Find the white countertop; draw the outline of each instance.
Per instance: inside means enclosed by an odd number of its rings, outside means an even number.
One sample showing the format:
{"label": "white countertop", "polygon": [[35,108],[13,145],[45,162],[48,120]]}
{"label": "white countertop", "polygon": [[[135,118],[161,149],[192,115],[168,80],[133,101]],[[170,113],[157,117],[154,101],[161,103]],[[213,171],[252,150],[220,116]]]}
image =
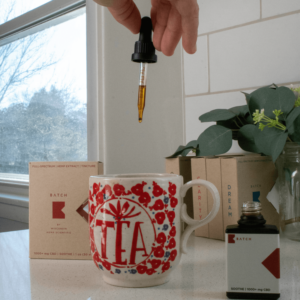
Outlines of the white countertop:
{"label": "white countertop", "polygon": [[[29,230],[0,233],[0,300],[27,300],[31,299],[52,300],[82,299],[87,300],[104,300],[117,299],[128,300],[191,299],[204,300],[213,299],[226,299],[225,254],[225,242],[191,236],[188,243],[189,255],[183,255],[179,265],[172,274],[169,282],[163,285],[155,287],[138,289],[114,287],[107,284],[102,280],[102,273],[97,269],[92,261],[29,259]],[[281,299],[288,300],[300,300],[300,242],[291,241],[281,238]]]}

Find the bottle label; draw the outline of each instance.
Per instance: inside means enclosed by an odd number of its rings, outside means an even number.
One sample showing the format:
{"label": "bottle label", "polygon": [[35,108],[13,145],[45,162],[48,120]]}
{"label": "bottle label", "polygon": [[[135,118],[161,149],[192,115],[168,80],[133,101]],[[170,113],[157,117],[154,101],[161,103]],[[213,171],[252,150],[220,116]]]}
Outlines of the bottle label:
{"label": "bottle label", "polygon": [[267,294],[274,293],[279,293],[280,263],[279,234],[234,234],[228,233],[225,238],[227,254],[226,266],[227,278],[227,292],[248,293],[263,293]]}

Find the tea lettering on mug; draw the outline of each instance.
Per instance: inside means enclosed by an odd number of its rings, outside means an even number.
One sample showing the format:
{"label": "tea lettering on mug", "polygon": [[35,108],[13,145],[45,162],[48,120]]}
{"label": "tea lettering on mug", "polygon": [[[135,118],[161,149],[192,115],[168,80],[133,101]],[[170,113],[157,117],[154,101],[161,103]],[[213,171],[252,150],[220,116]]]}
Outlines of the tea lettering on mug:
{"label": "tea lettering on mug", "polygon": [[[144,251],[144,254],[141,256],[145,257],[149,256],[147,253],[141,229],[140,224],[143,224],[143,222],[136,222],[135,225],[132,242],[132,245],[130,259],[130,264],[136,264],[135,260],[137,251]],[[141,241],[142,239],[143,248],[137,248],[138,234],[140,231]]]}
{"label": "tea lettering on mug", "polygon": [[129,229],[130,225],[130,222],[128,221],[117,221],[116,239],[116,243],[115,254],[116,260],[114,263],[114,264],[127,265],[127,260],[126,258],[123,262],[122,259],[122,252],[126,252],[126,250],[122,249],[122,225],[125,224],[126,224]]}
{"label": "tea lettering on mug", "polygon": [[101,246],[102,258],[107,259],[106,251],[107,239],[107,227],[109,227],[115,229],[115,223],[114,221],[110,221],[96,220],[96,226],[101,226],[102,231]]}

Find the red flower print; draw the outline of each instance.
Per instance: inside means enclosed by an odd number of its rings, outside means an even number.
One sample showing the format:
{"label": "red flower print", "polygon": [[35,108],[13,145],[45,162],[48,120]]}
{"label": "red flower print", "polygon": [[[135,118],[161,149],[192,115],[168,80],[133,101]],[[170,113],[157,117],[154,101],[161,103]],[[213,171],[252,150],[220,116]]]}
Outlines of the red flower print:
{"label": "red flower print", "polygon": [[170,242],[169,243],[167,247],[166,245],[166,249],[171,249],[176,247],[176,242],[174,238],[171,238]]}
{"label": "red flower print", "polygon": [[100,188],[99,187],[100,183],[99,185],[96,183],[94,183],[93,186],[93,195],[97,194],[97,192],[98,192]]}
{"label": "red flower print", "polygon": [[163,249],[163,247],[159,246],[160,247],[156,247],[154,251],[154,255],[155,257],[162,258],[164,256],[165,252]]}
{"label": "red flower print", "polygon": [[171,195],[174,196],[176,193],[176,185],[171,183],[172,182],[169,182],[169,186],[168,190]]}
{"label": "red flower print", "polygon": [[93,197],[91,191],[89,189],[89,200],[92,201],[93,201]]}
{"label": "red flower print", "polygon": [[170,262],[168,261],[169,262],[165,262],[162,268],[162,273],[163,273],[169,269],[170,267]]}
{"label": "red flower print", "polygon": [[139,265],[137,267],[137,272],[140,274],[144,274],[147,270],[147,266],[143,266]]}
{"label": "red flower print", "polygon": [[142,193],[138,199],[141,204],[143,204],[146,208],[148,205],[151,201],[150,195],[146,192],[142,192]]}
{"label": "red flower print", "polygon": [[91,224],[94,218],[93,217],[90,213],[89,215],[89,224]]}
{"label": "red flower print", "polygon": [[156,240],[158,244],[161,244],[161,246],[164,246],[164,244],[166,241],[166,237],[164,233],[162,232],[160,233],[159,233]]}
{"label": "red flower print", "polygon": [[174,261],[177,255],[177,250],[175,249],[176,250],[172,250],[170,254],[169,260]]}
{"label": "red flower print", "polygon": [[124,194],[125,193],[125,189],[123,185],[117,184],[115,184],[113,188],[114,192],[116,196],[120,196]]}
{"label": "red flower print", "polygon": [[103,261],[102,263],[104,267],[108,270],[112,269],[111,268],[111,264],[106,261]]}
{"label": "red flower print", "polygon": [[161,210],[164,209],[164,205],[162,200],[160,199],[158,200],[156,200],[153,206],[149,206],[150,211],[151,210],[153,209],[157,211],[157,210]]}
{"label": "red flower print", "polygon": [[112,195],[112,190],[110,186],[109,185],[105,185],[101,192],[107,196],[108,196],[108,197]]}
{"label": "red flower print", "polygon": [[175,212],[173,211],[169,211],[167,214],[168,220],[169,218],[170,226],[172,226],[172,224],[175,218]]}
{"label": "red flower print", "polygon": [[96,206],[92,204],[90,206],[90,213],[93,217],[95,213],[95,210]]}
{"label": "red flower print", "polygon": [[163,194],[163,190],[157,183],[153,181],[153,195],[156,197],[158,197],[162,195]]}
{"label": "red flower print", "polygon": [[142,184],[137,184],[131,188],[132,193],[133,193],[138,196],[141,196],[143,192],[143,188],[146,184],[146,182],[142,182]]}
{"label": "red flower print", "polygon": [[156,272],[154,269],[149,269],[145,272],[149,275],[151,275]]}
{"label": "red flower print", "polygon": [[151,263],[153,269],[157,269],[161,264],[161,260],[153,259],[154,260],[150,260],[147,262]]}
{"label": "red flower print", "polygon": [[173,226],[170,231],[169,234],[171,237],[175,237],[176,233],[176,228],[177,227]]}
{"label": "red flower print", "polygon": [[101,263],[101,260],[99,256],[99,253],[96,251],[93,255],[93,259],[94,261],[99,263],[100,261]]}
{"label": "red flower print", "polygon": [[160,212],[155,214],[155,218],[158,224],[161,225],[164,223],[165,218],[165,214],[164,212]]}
{"label": "red flower print", "polygon": [[91,243],[91,251],[93,251],[94,252],[96,247],[95,246],[94,239],[93,241],[92,235],[90,239]]}
{"label": "red flower print", "polygon": [[96,201],[98,206],[99,205],[103,204],[104,201],[103,196],[102,190],[101,192],[98,192],[96,196]]}
{"label": "red flower print", "polygon": [[174,208],[175,208],[178,203],[178,202],[177,198],[173,197],[171,197],[170,202],[171,207]]}

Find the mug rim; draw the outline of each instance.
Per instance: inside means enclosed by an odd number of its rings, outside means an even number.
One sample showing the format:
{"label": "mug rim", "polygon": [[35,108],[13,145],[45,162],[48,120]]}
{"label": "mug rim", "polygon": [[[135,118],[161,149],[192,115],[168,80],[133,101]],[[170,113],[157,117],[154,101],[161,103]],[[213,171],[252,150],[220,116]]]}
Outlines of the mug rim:
{"label": "mug rim", "polygon": [[98,175],[94,175],[89,177],[92,178],[98,178],[110,180],[111,179],[118,179],[127,180],[125,179],[133,180],[137,179],[138,180],[144,179],[145,180],[156,180],[170,178],[174,179],[175,178],[179,178],[182,176],[177,174],[161,173],[126,173],[124,174],[118,174]]}

